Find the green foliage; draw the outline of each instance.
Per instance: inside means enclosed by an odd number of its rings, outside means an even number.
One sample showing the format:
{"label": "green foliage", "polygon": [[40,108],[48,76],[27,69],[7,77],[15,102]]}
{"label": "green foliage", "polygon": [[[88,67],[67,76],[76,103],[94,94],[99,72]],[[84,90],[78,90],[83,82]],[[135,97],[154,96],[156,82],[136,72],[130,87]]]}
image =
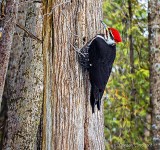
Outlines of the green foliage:
{"label": "green foliage", "polygon": [[[144,133],[146,129],[151,127],[147,123],[146,117],[150,106],[149,91],[149,63],[148,59],[149,55],[148,47],[147,26],[147,9],[145,5],[136,0],[132,1],[132,14],[133,12],[132,24],[130,24],[129,19],[128,1],[126,0],[121,1],[117,0],[109,1],[111,0],[105,0],[103,5],[104,15],[104,20],[107,25],[115,28],[119,30],[122,37],[123,43],[117,44],[117,54],[115,62],[113,67],[111,76],[106,89],[105,112],[105,121],[104,119],[105,128],[106,148],[107,150],[118,149],[130,149],[143,150],[147,148],[151,141],[150,137],[146,137]],[[130,46],[129,36],[131,33],[133,37],[134,57],[134,73],[131,73],[130,58]]]}

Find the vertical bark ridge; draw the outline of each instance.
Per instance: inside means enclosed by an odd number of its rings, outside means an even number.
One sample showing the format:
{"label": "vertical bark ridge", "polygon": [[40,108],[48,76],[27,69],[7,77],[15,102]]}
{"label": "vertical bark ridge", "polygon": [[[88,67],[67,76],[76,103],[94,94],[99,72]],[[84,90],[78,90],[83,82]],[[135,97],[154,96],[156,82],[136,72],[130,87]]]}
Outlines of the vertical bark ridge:
{"label": "vertical bark ridge", "polygon": [[[54,81],[54,76],[52,76],[53,72],[52,68],[51,67],[54,62],[54,55],[52,49],[52,41],[54,40],[52,34],[53,36],[53,31],[52,16],[51,12],[53,1],[51,0],[43,0],[43,12],[44,16],[43,21],[43,42],[42,46],[43,52],[43,64],[44,70],[43,68],[44,74],[44,80],[43,103],[43,125],[42,144],[42,148],[43,150],[48,149],[46,150],[51,150],[52,131],[52,121],[51,106],[53,105],[51,100],[53,97],[52,91],[54,91],[52,85]],[[48,15],[49,14],[51,15]]]}
{"label": "vertical bark ridge", "polygon": [[3,94],[5,81],[8,67],[10,54],[12,42],[13,40],[13,36],[15,29],[15,25],[17,17],[17,13],[18,9],[17,5],[19,1],[11,0],[6,2],[6,6],[5,11],[6,11],[4,15],[6,15],[3,21],[2,19],[1,22],[0,27],[4,30],[3,33],[0,38],[0,111],[1,109],[2,96]]}
{"label": "vertical bark ridge", "polygon": [[153,149],[157,150],[160,149],[160,109],[160,18],[159,14],[160,8],[160,2],[157,0],[152,0],[154,1],[149,1],[149,41],[150,59],[150,94],[151,98],[152,114],[152,123]]}

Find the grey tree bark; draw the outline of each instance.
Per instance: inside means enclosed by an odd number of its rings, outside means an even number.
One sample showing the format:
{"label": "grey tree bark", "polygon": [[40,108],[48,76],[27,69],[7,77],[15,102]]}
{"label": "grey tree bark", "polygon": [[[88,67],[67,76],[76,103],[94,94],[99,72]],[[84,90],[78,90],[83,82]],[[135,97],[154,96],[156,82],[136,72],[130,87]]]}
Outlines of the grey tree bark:
{"label": "grey tree bark", "polygon": [[153,143],[153,147],[155,150],[159,150],[160,148],[160,17],[159,13],[160,9],[160,2],[157,0],[150,0],[149,3],[149,39],[150,57],[150,92],[151,96],[152,112],[152,131]]}
{"label": "grey tree bark", "polygon": [[[37,149],[37,136],[38,128],[40,123],[40,119],[42,107],[43,97],[43,65],[42,48],[42,44],[34,40],[28,36],[28,34],[21,29],[16,27],[16,31],[14,35],[11,54],[10,57],[10,61],[6,81],[5,88],[5,92],[3,96],[6,101],[7,99],[7,108],[8,106],[7,118],[5,128],[5,134],[3,144],[3,149],[12,149],[16,150],[25,149],[30,150]],[[42,38],[42,29],[41,24],[42,26],[42,21],[37,21],[37,16],[41,15],[39,10],[40,8],[40,4],[30,3],[23,1],[19,4],[18,17],[18,23],[24,26],[28,30],[40,38]]]}
{"label": "grey tree bark", "polygon": [[[43,31],[44,42],[43,43],[44,65],[44,110],[43,117],[44,115],[43,128],[43,149],[51,150],[55,149],[56,150],[104,150],[103,119],[103,104],[100,113],[96,110],[95,114],[92,114],[89,100],[90,86],[87,72],[83,72],[77,61],[77,57],[76,48],[82,47],[84,43],[92,38],[103,29],[101,28],[100,19],[102,19],[102,1],[92,0],[67,1],[62,4],[57,0],[47,0],[43,1],[45,5],[44,14],[49,14],[52,10],[54,15],[46,15],[44,20]],[[52,5],[54,9],[50,9]]]}
{"label": "grey tree bark", "polygon": [[[4,4],[2,4],[0,9],[4,11],[2,12],[0,14],[0,112],[1,110],[2,95],[3,93],[5,81],[8,65],[10,54],[11,47],[12,43],[13,36],[15,28],[15,24],[17,16],[18,4],[19,0],[9,0],[11,1],[7,1],[5,7]],[[3,17],[2,19],[2,15],[3,13]],[[4,8],[5,9],[5,13],[4,10]]]}

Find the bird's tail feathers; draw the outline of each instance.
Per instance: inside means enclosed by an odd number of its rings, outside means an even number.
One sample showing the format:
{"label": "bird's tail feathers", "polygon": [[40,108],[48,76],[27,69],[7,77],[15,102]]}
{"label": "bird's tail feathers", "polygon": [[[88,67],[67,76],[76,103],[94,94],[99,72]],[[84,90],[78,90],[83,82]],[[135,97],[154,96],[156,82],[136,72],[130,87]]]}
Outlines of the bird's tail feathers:
{"label": "bird's tail feathers", "polygon": [[99,109],[100,111],[101,103],[101,99],[103,94],[101,93],[103,92],[99,92],[97,101],[96,102],[98,111]]}
{"label": "bird's tail feathers", "polygon": [[96,112],[95,111],[94,109],[96,104],[95,102],[96,102],[94,97],[93,88],[91,88],[90,101],[92,109],[92,113]]}
{"label": "bird's tail feathers", "polygon": [[100,98],[97,102],[97,109],[100,110],[101,103],[101,99]]}
{"label": "bird's tail feathers", "polygon": [[97,88],[93,86],[91,88],[91,94],[90,101],[92,108],[92,113],[96,112],[95,111],[95,105],[97,105],[97,109],[100,110],[101,103],[101,99],[103,94],[102,90],[100,93],[100,90]]}

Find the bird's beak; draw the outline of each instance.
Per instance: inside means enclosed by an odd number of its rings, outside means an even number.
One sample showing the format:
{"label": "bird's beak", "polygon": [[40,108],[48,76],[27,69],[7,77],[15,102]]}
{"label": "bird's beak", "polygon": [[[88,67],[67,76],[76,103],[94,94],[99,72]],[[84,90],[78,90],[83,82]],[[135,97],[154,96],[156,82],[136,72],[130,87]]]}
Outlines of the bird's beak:
{"label": "bird's beak", "polygon": [[110,37],[109,30],[106,24],[101,20],[100,20],[103,26],[106,33],[104,35],[106,40],[107,39]]}
{"label": "bird's beak", "polygon": [[107,29],[107,25],[101,20],[100,20],[105,30]]}

